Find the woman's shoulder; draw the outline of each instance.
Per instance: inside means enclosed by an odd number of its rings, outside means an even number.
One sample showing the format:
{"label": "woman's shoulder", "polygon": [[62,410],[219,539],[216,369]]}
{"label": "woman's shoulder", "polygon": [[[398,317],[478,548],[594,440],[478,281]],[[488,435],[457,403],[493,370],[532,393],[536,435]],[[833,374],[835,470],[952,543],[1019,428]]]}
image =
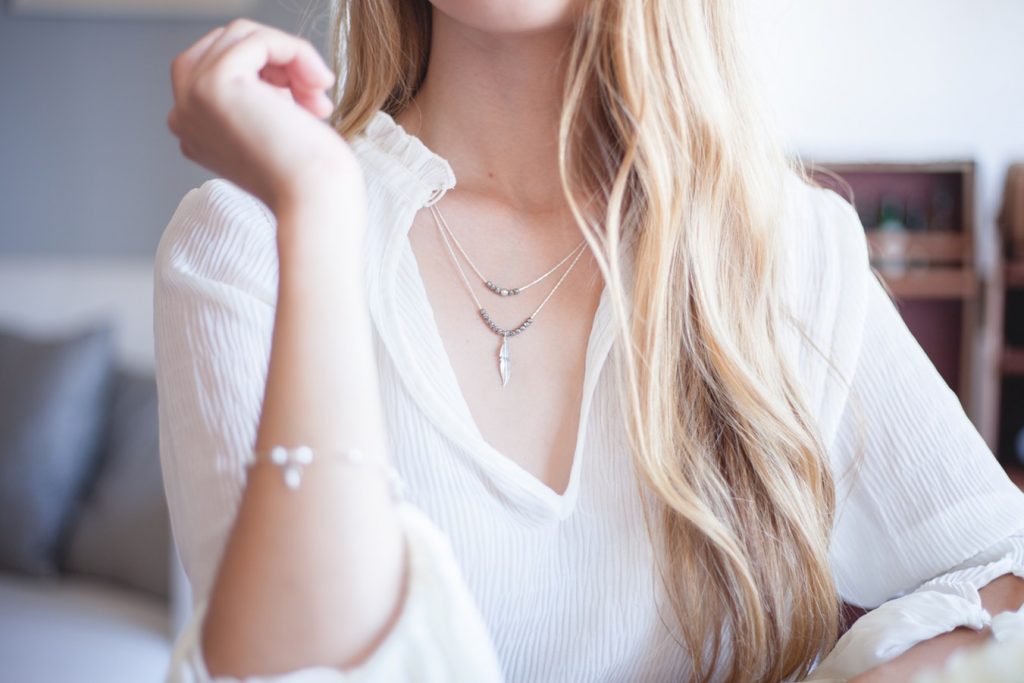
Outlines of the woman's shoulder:
{"label": "woman's shoulder", "polygon": [[809,182],[792,170],[785,179],[784,206],[780,223],[782,301],[795,326],[788,335],[804,385],[811,393],[812,402],[824,426],[833,423],[859,356],[867,310],[869,278],[873,277],[863,225],[855,208],[842,196],[833,190]]}
{"label": "woman's shoulder", "polygon": [[393,116],[382,109],[373,112],[360,132],[345,139],[362,168],[369,203],[373,206],[387,207],[385,213],[390,213],[392,207],[414,205],[419,207],[456,185],[454,172],[448,160],[426,145],[420,137],[407,131]]}
{"label": "woman's shoulder", "polygon": [[804,312],[810,322],[826,323],[837,315],[840,302],[855,298],[861,293],[871,272],[866,236],[859,216],[853,205],[832,189],[809,183],[794,170],[785,174],[780,225],[781,274],[789,304]]}
{"label": "woman's shoulder", "polygon": [[784,174],[784,206],[782,226],[784,250],[792,259],[792,265],[798,265],[817,277],[830,267],[861,271],[868,267],[867,240],[858,213],[850,202],[831,188],[817,185],[803,178],[798,172],[792,170]]}
{"label": "woman's shoulder", "polygon": [[277,283],[276,223],[271,212],[260,200],[228,180],[216,177],[187,192],[181,200],[162,234],[155,253],[155,274],[157,281],[186,278],[218,283],[246,291],[270,303],[275,300]]}

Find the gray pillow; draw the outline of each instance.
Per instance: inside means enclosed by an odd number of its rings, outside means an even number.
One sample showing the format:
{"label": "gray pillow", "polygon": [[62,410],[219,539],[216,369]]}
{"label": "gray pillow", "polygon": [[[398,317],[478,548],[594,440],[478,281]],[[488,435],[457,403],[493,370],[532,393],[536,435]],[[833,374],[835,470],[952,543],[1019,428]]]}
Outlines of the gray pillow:
{"label": "gray pillow", "polygon": [[115,372],[110,416],[101,459],[78,514],[62,559],[62,570],[96,576],[167,599],[169,594],[170,528],[159,459],[156,379],[150,374],[140,374],[119,368]]}
{"label": "gray pillow", "polygon": [[11,330],[0,330],[0,511],[0,568],[42,576],[58,573],[58,549],[74,511],[81,488],[98,454],[106,416],[114,362],[113,329],[104,322],[62,338],[31,336]]}

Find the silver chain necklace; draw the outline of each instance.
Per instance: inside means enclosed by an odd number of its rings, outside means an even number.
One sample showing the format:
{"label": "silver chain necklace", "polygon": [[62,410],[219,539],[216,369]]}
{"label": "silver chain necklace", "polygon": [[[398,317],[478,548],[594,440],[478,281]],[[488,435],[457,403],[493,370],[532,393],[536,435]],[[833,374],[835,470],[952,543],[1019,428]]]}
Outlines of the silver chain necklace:
{"label": "silver chain necklace", "polygon": [[[508,383],[510,372],[510,360],[508,344],[508,339],[525,331],[534,321],[537,315],[546,303],[560,286],[583,254],[583,250],[578,247],[573,251],[579,250],[572,262],[537,308],[516,327],[509,329],[502,328],[495,323],[481,303],[472,288],[464,270],[458,260],[442,225],[444,219],[435,203],[429,206],[450,255],[459,271],[462,281],[476,304],[480,315],[486,325],[496,334],[503,337],[498,355],[498,365],[501,382],[503,387]],[[477,273],[480,274],[463,250],[463,255]],[[483,281],[491,282],[481,275]],[[520,287],[519,292],[526,288]],[[502,296],[508,295],[497,292]]]}
{"label": "silver chain necklace", "polygon": [[545,279],[567,261],[579,249],[583,249],[586,245],[586,239],[583,240],[561,260],[545,273],[529,283],[518,287],[500,287],[484,276],[472,261],[443,216],[438,212],[436,217],[467,262],[486,287],[494,293],[500,296],[514,296]]}

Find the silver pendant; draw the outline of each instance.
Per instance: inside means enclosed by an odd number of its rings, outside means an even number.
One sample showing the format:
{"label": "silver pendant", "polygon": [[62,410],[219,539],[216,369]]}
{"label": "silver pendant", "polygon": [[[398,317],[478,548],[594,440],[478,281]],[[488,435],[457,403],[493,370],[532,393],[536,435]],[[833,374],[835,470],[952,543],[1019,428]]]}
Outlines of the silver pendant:
{"label": "silver pendant", "polygon": [[504,387],[508,382],[510,371],[510,363],[508,347],[508,336],[503,334],[502,338],[503,340],[500,349],[498,359],[498,363],[502,386]]}

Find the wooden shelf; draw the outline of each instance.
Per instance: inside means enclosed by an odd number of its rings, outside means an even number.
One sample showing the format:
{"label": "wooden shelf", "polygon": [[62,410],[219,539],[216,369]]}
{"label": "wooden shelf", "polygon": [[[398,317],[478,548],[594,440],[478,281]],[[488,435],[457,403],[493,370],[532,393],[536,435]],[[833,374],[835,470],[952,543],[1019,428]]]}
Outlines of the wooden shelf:
{"label": "wooden shelf", "polygon": [[1024,262],[1018,261],[1008,261],[1005,265],[1004,277],[1006,286],[1013,288],[1024,288]]}
{"label": "wooden shelf", "polygon": [[949,159],[924,162],[907,162],[884,160],[857,162],[819,160],[808,162],[809,166],[814,169],[827,169],[841,175],[845,173],[921,173],[923,168],[932,173],[973,173],[974,162],[969,160]]}
{"label": "wooden shelf", "polygon": [[1024,375],[1024,348],[1016,347],[1006,346],[1003,351],[1001,363],[1001,367],[1003,374],[1018,375]]}
{"label": "wooden shelf", "polygon": [[1010,479],[1022,489],[1024,489],[1024,466],[1016,465],[1006,465],[1004,468]]}
{"label": "wooden shelf", "polygon": [[972,237],[958,232],[946,232],[865,230],[872,258],[880,262],[893,262],[901,264],[957,264],[970,263],[972,259]]}
{"label": "wooden shelf", "polygon": [[[873,160],[865,162],[813,161],[808,168],[817,183],[837,193],[855,207],[865,230],[870,262],[899,306],[901,315],[945,380],[953,388],[969,416],[990,446],[995,444],[999,417],[992,408],[998,401],[997,368],[1002,357],[983,340],[995,338],[993,318],[983,315],[995,297],[990,297],[991,280],[981,278],[975,266],[979,230],[974,218],[976,163],[970,159],[937,159],[920,162]],[[911,225],[911,229],[879,229],[895,211],[895,218]]]}
{"label": "wooden shelf", "polygon": [[896,298],[920,300],[955,299],[971,299],[978,294],[980,285],[973,268],[908,268],[901,272],[887,269],[886,264],[878,264],[877,268],[881,276]]}

